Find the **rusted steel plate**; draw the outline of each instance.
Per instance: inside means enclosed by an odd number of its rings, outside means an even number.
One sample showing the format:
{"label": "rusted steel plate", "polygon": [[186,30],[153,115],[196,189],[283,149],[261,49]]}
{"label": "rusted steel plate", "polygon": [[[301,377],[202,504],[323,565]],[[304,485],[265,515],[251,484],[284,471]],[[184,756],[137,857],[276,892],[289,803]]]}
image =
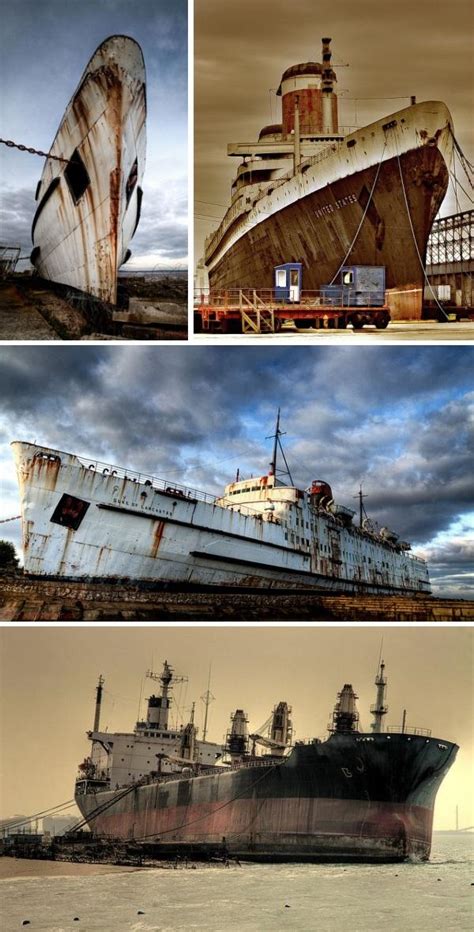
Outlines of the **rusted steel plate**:
{"label": "rusted steel plate", "polygon": [[[350,254],[352,265],[385,265],[389,304],[393,319],[420,317],[424,276],[418,253],[424,257],[431,226],[446,193],[452,156],[452,116],[442,102],[425,102],[407,108],[373,123],[340,141],[327,144],[316,157],[303,158],[302,170],[287,178],[277,178],[266,185],[245,185],[227,212],[220,226],[206,241],[205,260],[212,289],[239,288],[272,288],[275,266],[284,262],[303,262],[303,284],[306,289],[317,289],[332,280],[352,243],[368,203],[380,163],[380,171],[365,217]],[[400,178],[398,156],[403,177],[403,187]],[[406,206],[404,188],[406,192],[410,216]],[[414,242],[411,223],[415,232],[417,247]]]}
{"label": "rusted steel plate", "polygon": [[142,181],[145,165],[146,133],[145,124],[146,114],[145,69],[141,49],[135,41],[123,36],[113,36],[99,46],[87,66],[76,91],[67,108],[51,149],[51,154],[74,161],[68,165],[48,158],[37,191],[38,206],[33,228],[33,263],[41,277],[74,287],[113,304],[117,296],[117,272],[124,259],[138,221]]}

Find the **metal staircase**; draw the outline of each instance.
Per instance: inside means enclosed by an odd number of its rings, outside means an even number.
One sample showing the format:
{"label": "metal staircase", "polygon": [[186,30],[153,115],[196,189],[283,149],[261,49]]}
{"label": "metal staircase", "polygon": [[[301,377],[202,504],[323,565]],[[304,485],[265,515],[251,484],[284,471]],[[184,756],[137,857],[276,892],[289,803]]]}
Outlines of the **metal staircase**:
{"label": "metal staircase", "polygon": [[240,290],[239,293],[239,305],[242,327],[242,333],[255,333],[259,334],[267,332],[275,333],[275,320],[273,308],[265,303],[257,294],[254,289],[249,297]]}

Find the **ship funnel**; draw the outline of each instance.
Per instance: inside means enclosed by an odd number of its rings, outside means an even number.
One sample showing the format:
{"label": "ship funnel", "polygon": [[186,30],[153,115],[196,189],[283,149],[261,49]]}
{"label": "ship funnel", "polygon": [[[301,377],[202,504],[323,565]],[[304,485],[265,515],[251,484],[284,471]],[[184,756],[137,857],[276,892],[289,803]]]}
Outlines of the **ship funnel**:
{"label": "ship funnel", "polygon": [[231,758],[232,763],[239,761],[248,753],[249,736],[248,735],[248,718],[243,710],[237,709],[231,717],[231,726],[229,731],[226,736],[225,751],[229,753]]}
{"label": "ship funnel", "polygon": [[[338,133],[337,96],[334,91],[336,76],[331,66],[330,38],[324,38],[322,52],[323,62],[306,62],[293,65],[286,69],[282,76],[277,95],[282,97],[282,136],[287,138],[297,135],[303,137],[316,137]],[[299,123],[299,134],[295,125],[295,114]]]}
{"label": "ship funnel", "polygon": [[356,707],[356,701],[358,697],[355,693],[351,684],[345,684],[342,690],[338,694],[338,698],[333,712],[332,723],[329,727],[329,730],[335,733],[348,733],[358,731],[359,714]]}
{"label": "ship funnel", "polygon": [[322,38],[322,76],[321,80],[322,102],[322,129],[325,134],[331,134],[337,131],[335,124],[334,115],[333,111],[334,73],[331,67],[331,60],[332,54],[330,48],[331,38]]}
{"label": "ship funnel", "polygon": [[102,697],[104,682],[102,675],[99,676],[98,684],[96,688],[96,696],[95,711],[93,728],[93,732],[98,732],[100,725],[100,718]]}
{"label": "ship funnel", "polygon": [[286,748],[291,743],[292,733],[292,723],[290,717],[291,709],[286,702],[279,702],[273,711],[270,733],[270,740],[275,743],[273,750],[273,754],[277,756],[283,756]]}
{"label": "ship funnel", "polygon": [[195,704],[193,701],[190,720],[183,730],[181,738],[181,757],[190,761],[195,761],[196,739],[197,728],[194,724]]}
{"label": "ship funnel", "polygon": [[374,733],[380,733],[384,730],[382,724],[384,715],[388,712],[388,706],[385,704],[387,680],[384,674],[385,665],[383,659],[380,664],[379,671],[375,679],[375,684],[377,687],[376,701],[375,705],[371,705],[370,711],[373,716],[373,720],[371,728]]}

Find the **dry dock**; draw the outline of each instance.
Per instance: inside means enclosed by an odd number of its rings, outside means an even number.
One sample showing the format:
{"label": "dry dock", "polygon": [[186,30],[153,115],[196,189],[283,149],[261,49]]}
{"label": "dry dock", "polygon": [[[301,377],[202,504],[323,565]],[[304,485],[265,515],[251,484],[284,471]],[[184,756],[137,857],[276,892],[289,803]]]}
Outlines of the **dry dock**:
{"label": "dry dock", "polygon": [[382,621],[445,622],[474,621],[474,602],[429,597],[337,595],[306,593],[219,591],[182,592],[149,590],[130,585],[34,579],[4,575],[0,583],[0,621],[159,621],[163,620],[228,621]]}

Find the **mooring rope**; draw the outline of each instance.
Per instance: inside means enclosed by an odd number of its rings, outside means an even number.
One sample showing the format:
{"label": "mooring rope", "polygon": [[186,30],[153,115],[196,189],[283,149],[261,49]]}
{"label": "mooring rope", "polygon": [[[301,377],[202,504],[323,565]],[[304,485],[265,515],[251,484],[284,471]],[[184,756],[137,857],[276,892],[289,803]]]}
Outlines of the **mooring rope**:
{"label": "mooring rope", "polygon": [[447,320],[449,320],[449,316],[440,303],[429,280],[419,249],[415,234],[410,211],[401,165],[400,156],[396,147],[398,166],[402,189],[410,227],[416,251],[426,284],[427,284],[439,309],[443,314]]}
{"label": "mooring rope", "polygon": [[332,285],[346,263],[349,256],[352,251],[361,229],[368,211],[378,179],[387,143],[385,138],[382,154],[377,169],[376,175],[361,219],[353,239],[347,252],[342,262],[330,283]]}
{"label": "mooring rope", "polygon": [[[269,765],[268,771],[266,770],[264,774],[260,776],[252,783],[244,788],[241,793],[228,800],[214,810],[210,815],[213,815],[226,807],[246,794],[249,790],[254,788],[257,784],[263,781],[275,768],[275,766],[282,766],[282,763],[277,765]],[[204,815],[200,816],[169,829],[140,836],[134,839],[134,841],[141,841],[150,837],[158,837],[178,831],[205,819],[209,817],[209,813],[205,813]]]}
{"label": "mooring rope", "polygon": [[56,815],[76,805],[75,800],[73,799],[60,804],[58,804],[49,808],[20,819],[15,821],[8,821],[8,826],[6,823],[3,827],[9,830],[28,824],[40,818]]}

